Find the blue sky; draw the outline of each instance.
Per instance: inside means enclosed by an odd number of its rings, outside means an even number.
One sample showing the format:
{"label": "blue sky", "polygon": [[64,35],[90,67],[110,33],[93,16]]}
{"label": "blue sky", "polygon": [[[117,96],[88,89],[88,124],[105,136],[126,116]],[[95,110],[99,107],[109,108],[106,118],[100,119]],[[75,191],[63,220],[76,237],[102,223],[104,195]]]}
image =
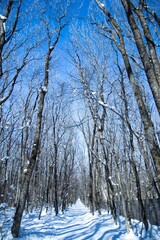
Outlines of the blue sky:
{"label": "blue sky", "polygon": [[91,1],[89,0],[83,0],[82,7],[80,11],[80,15],[79,13],[80,17],[86,17],[87,15],[88,8]]}

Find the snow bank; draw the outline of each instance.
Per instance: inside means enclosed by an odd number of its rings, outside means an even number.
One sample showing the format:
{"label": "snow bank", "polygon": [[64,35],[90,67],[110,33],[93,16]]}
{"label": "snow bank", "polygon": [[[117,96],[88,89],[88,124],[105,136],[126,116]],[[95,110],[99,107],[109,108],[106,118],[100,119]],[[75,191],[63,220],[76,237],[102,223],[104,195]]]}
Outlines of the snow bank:
{"label": "snow bank", "polygon": [[123,235],[123,240],[139,240],[140,238],[136,236],[133,232],[133,230],[130,230],[130,232],[128,235],[127,233]]}

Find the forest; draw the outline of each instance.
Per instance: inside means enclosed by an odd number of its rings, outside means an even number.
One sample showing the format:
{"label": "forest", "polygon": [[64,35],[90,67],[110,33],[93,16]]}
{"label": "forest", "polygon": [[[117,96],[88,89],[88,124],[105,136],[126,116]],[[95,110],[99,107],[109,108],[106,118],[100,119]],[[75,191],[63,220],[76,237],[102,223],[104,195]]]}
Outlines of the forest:
{"label": "forest", "polygon": [[130,233],[133,218],[140,220],[147,232],[150,223],[154,225],[160,226],[160,62],[160,8],[157,0],[93,0],[89,1],[63,0],[0,0],[0,210],[14,208],[14,214],[11,230],[12,236],[18,238],[24,212],[32,212],[38,208],[40,220],[44,207],[48,211],[53,211],[56,216],[64,212],[79,199],[90,211],[93,216],[97,211],[100,216],[103,209],[107,209],[111,214],[115,224],[117,224],[119,214],[125,218],[126,233]]}

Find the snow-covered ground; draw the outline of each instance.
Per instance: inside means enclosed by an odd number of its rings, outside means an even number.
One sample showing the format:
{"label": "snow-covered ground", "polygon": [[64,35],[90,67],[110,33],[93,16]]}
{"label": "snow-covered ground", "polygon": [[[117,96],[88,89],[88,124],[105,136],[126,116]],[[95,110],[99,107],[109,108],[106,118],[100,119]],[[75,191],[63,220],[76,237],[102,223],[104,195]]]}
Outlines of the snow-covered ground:
{"label": "snow-covered ground", "polygon": [[[115,225],[110,214],[106,211],[102,211],[102,215],[100,217],[97,212],[93,217],[88,210],[79,199],[76,204],[68,209],[65,213],[58,216],[56,216],[51,212],[46,214],[45,209],[42,213],[41,220],[38,220],[39,211],[32,213],[28,214],[24,214],[21,226],[20,235],[18,239],[33,240],[41,239],[46,240],[48,239],[59,240],[114,240],[118,239],[125,240],[149,239],[154,240],[160,240],[160,227],[150,226],[149,232],[145,233],[144,229],[139,221],[133,220],[133,232],[128,235],[126,233],[125,226],[125,222],[123,217],[119,217],[119,224]],[[10,233],[10,229],[12,222],[13,211],[6,210],[6,215],[0,214],[0,228],[2,228],[0,239],[9,240],[14,239]]]}

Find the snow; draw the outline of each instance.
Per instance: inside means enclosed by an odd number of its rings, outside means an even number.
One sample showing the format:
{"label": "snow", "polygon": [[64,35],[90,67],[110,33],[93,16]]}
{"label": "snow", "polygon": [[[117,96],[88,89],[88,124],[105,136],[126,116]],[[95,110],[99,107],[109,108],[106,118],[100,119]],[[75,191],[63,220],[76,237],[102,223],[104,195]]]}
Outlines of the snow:
{"label": "snow", "polygon": [[[37,210],[32,213],[28,214],[24,213],[20,231],[20,236],[16,239],[23,240],[35,240],[42,239],[46,240],[50,239],[57,240],[114,240],[118,239],[123,240],[143,240],[148,239],[156,240],[160,239],[160,229],[156,226],[151,226],[147,235],[144,231],[140,222],[136,220],[132,220],[132,222],[134,227],[132,232],[132,229],[128,235],[126,232],[125,225],[125,221],[123,217],[119,217],[119,224],[117,225],[114,224],[111,214],[104,210],[102,211],[102,215],[100,215],[96,212],[94,216],[90,214],[89,209],[84,206],[79,199],[74,206],[68,208],[68,209],[64,214],[60,213],[59,216],[55,216],[54,211],[47,212],[47,215],[45,209],[43,209],[40,221],[38,219],[39,211]],[[5,213],[5,216],[0,213],[0,221],[2,224],[2,235],[3,239],[8,240],[13,240],[10,230],[12,223],[12,219],[14,212],[12,208],[8,208]]]}
{"label": "snow", "polygon": [[0,209],[5,209],[8,205],[5,203],[1,203],[0,205]]}
{"label": "snow", "polygon": [[118,184],[113,182],[114,181],[111,181],[113,186],[118,186]]}
{"label": "snow", "polygon": [[102,3],[101,2],[101,7],[105,7],[106,6]]}
{"label": "snow", "polygon": [[0,103],[1,103],[7,98],[5,97],[4,97],[0,99]]}
{"label": "snow", "polygon": [[112,110],[115,110],[115,107],[114,106],[110,106],[102,101],[98,101],[99,104]]}
{"label": "snow", "polygon": [[2,162],[6,162],[4,161],[9,160],[9,156],[4,156],[0,161]]}
{"label": "snow", "polygon": [[11,190],[15,190],[17,188],[13,185],[9,185],[11,186],[9,187]]}
{"label": "snow", "polygon": [[127,234],[124,234],[123,239],[126,240],[136,240],[137,239],[138,240],[139,238],[140,237],[136,237],[135,234],[134,234],[132,229],[131,228],[129,234],[125,233]]}
{"label": "snow", "polygon": [[6,30],[5,21],[3,24],[4,33]]}
{"label": "snow", "polygon": [[50,46],[49,49],[52,51],[54,48],[54,46]]}
{"label": "snow", "polygon": [[107,107],[109,106],[105,103],[101,101],[98,101],[99,104],[105,107]]}
{"label": "snow", "polygon": [[105,4],[99,1],[98,2],[99,6],[103,8],[105,7]]}
{"label": "snow", "polygon": [[46,86],[42,86],[41,88],[43,92],[47,92],[47,87]]}
{"label": "snow", "polygon": [[30,120],[28,120],[26,124],[26,127],[30,127]]}
{"label": "snow", "polygon": [[[5,22],[7,18],[4,16],[0,14],[0,19],[2,20],[3,24],[4,33],[6,31]],[[3,99],[0,100],[1,101],[3,101]]]}
{"label": "snow", "polygon": [[0,14],[0,19],[2,20],[6,20],[8,18]]}

